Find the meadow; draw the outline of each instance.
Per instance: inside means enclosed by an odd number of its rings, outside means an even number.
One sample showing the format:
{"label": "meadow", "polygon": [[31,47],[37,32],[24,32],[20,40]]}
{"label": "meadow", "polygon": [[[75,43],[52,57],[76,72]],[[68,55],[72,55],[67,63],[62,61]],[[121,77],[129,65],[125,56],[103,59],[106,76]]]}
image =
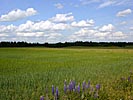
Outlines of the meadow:
{"label": "meadow", "polygon": [[[131,100],[133,95],[133,88],[132,84],[129,86],[126,85],[127,90],[126,91],[120,88],[113,88],[115,84],[120,83],[121,85],[121,78],[124,78],[126,83],[127,82],[127,78],[133,69],[133,49],[92,49],[94,48],[88,49],[84,48],[84,49],[80,48],[76,49],[77,48],[0,48],[0,100],[39,100],[40,96],[46,96],[46,93],[48,93],[49,98],[52,98],[51,87],[53,85],[59,89],[59,95],[65,95],[63,90],[64,86],[64,82],[66,79],[67,84],[72,80],[76,81],[76,86],[79,82],[81,85],[83,81],[90,82],[94,88],[96,84],[100,84],[101,88],[100,91],[99,98],[93,98],[99,100]],[[70,99],[65,100],[82,100],[80,99],[68,98]],[[93,100],[93,99],[81,98],[84,100]],[[61,97],[59,100],[63,100]],[[75,97],[77,96],[72,96]]]}

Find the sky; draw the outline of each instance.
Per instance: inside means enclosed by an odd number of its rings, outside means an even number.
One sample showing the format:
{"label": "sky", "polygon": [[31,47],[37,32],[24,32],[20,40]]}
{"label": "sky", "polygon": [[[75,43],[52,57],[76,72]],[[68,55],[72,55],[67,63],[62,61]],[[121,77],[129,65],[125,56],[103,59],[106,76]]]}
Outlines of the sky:
{"label": "sky", "polygon": [[0,41],[15,41],[36,42],[43,43],[47,42],[51,43],[64,42],[87,41],[102,42],[133,42],[133,0],[1,0],[0,3]]}

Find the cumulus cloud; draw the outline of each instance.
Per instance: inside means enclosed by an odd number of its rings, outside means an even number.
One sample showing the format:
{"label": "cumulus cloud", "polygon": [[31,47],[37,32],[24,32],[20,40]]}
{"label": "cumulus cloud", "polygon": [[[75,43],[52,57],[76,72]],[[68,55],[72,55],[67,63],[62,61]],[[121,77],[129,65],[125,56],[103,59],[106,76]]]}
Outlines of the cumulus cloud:
{"label": "cumulus cloud", "polygon": [[21,32],[21,31],[26,32],[36,32],[40,31],[38,32],[47,31],[51,31],[64,30],[69,28],[69,25],[64,23],[54,23],[48,20],[44,21],[42,21],[35,23],[31,21],[28,21],[24,24],[19,25],[16,31]]}
{"label": "cumulus cloud", "polygon": [[[58,14],[54,17],[51,18],[47,20],[37,21],[39,22],[27,21],[27,22],[16,26],[11,24],[12,25],[0,25],[0,39],[3,40],[24,40],[30,42],[28,41],[51,42],[68,41],[70,40],[75,41],[91,41],[95,40],[99,41],[100,40],[104,41],[105,40],[109,41],[111,40],[124,39],[128,37],[122,31],[114,30],[116,29],[114,25],[110,24],[104,25],[100,27],[98,26],[94,26],[94,22],[95,23],[93,19],[88,20],[74,21],[74,16],[73,18],[72,13],[67,13],[69,14]],[[67,32],[69,34],[63,34]],[[61,16],[61,18],[59,17],[57,16]]]}
{"label": "cumulus cloud", "polygon": [[62,9],[64,6],[60,3],[58,3],[54,5],[57,9]]}
{"label": "cumulus cloud", "polygon": [[88,21],[82,20],[78,22],[75,22],[75,21],[71,23],[71,26],[76,27],[84,27],[93,26],[94,24],[94,20],[90,19],[92,20],[86,20]]}
{"label": "cumulus cloud", "polygon": [[123,17],[127,16],[127,15],[132,13],[132,10],[130,9],[125,9],[127,10],[119,11],[116,16],[119,17]]}
{"label": "cumulus cloud", "polygon": [[94,36],[97,32],[97,30],[85,28],[82,28],[76,32],[73,33],[75,34],[70,35],[69,38],[70,41],[87,41],[94,38]]}
{"label": "cumulus cloud", "polygon": [[72,13],[69,13],[65,14],[56,14],[56,16],[51,18],[50,21],[57,22],[64,22],[73,21],[74,20],[74,16],[72,16]]}
{"label": "cumulus cloud", "polygon": [[17,36],[32,37],[35,36],[33,37],[38,37],[43,36],[44,32],[16,32]]}
{"label": "cumulus cloud", "polygon": [[127,37],[123,32],[119,31],[115,32],[112,32],[114,33],[110,34],[108,38],[111,39],[115,40],[115,39],[119,40],[117,39],[125,39]]}
{"label": "cumulus cloud", "polygon": [[14,32],[14,31],[16,28],[16,26],[15,26],[11,24],[12,25],[6,25],[8,26],[2,25],[0,25],[0,33],[3,33]]}
{"label": "cumulus cloud", "polygon": [[115,27],[111,24],[107,24],[109,25],[104,25],[100,28],[95,28],[97,29],[93,28],[92,29],[86,28],[82,28],[73,34],[69,36],[69,39],[72,41],[77,41],[75,40],[79,41],[83,41],[94,40],[104,40],[102,41],[106,40],[110,40],[111,42],[111,40],[124,39],[128,37],[122,32],[120,31],[115,31]]}
{"label": "cumulus cloud", "polygon": [[0,20],[1,22],[5,22],[16,21],[22,19],[26,17],[32,16],[37,14],[37,11],[36,10],[32,8],[29,8],[25,11],[19,9],[11,11],[7,14],[3,15],[0,16]]}
{"label": "cumulus cloud", "polygon": [[[30,38],[30,39],[34,37],[35,39],[38,38],[42,38],[42,36],[44,40],[48,42],[49,41],[54,42],[54,40],[56,41],[60,39],[61,35],[62,36],[60,32],[69,28],[69,25],[64,23],[54,23],[48,20],[44,21],[37,22],[27,21],[26,23],[18,25],[19,26],[10,25],[4,26],[6,25],[0,25],[0,36],[2,40],[4,38],[2,37],[7,37],[7,39],[12,37],[14,38],[16,37],[18,39],[22,39],[20,40],[24,39],[29,40],[26,38]],[[23,38],[20,38],[21,37]]]}
{"label": "cumulus cloud", "polygon": [[101,32],[97,31],[94,35],[96,37],[100,38],[104,38],[110,34],[110,32]]}
{"label": "cumulus cloud", "polygon": [[[50,41],[50,38],[51,40],[52,38],[51,42],[53,40],[57,40],[62,36],[60,32],[61,32],[70,28],[72,26],[67,23],[58,22],[58,23],[48,20],[43,20],[45,21],[32,22],[34,21],[27,21],[26,23],[18,25],[19,26],[15,26],[11,24],[12,25],[0,25],[0,37],[11,37],[15,38],[16,37],[17,39],[21,39],[19,38],[22,37],[22,39],[30,38],[31,39],[33,37],[38,38],[42,37],[46,40]],[[70,19],[66,17],[71,17],[69,16],[70,14],[71,13],[67,14],[63,17],[65,18],[61,20],[64,21],[69,21]]]}
{"label": "cumulus cloud", "polygon": [[87,37],[85,36],[90,36],[90,35],[95,33],[97,31],[85,28],[83,28],[78,31],[73,34],[78,36],[85,37],[83,36]]}
{"label": "cumulus cloud", "polygon": [[114,30],[114,26],[111,24],[106,25],[102,26],[99,30],[103,32],[110,32]]}

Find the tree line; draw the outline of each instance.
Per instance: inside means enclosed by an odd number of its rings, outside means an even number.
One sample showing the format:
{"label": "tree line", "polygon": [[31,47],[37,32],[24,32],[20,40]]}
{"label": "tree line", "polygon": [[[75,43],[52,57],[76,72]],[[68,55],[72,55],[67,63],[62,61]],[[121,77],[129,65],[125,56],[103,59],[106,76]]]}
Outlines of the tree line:
{"label": "tree line", "polygon": [[47,47],[56,48],[65,47],[78,46],[93,47],[114,47],[112,46],[117,47],[126,47],[128,46],[133,47],[133,42],[94,42],[90,41],[82,42],[84,41],[69,42],[61,43],[63,42],[53,43],[30,43],[22,41],[23,42],[8,42],[2,41],[4,42],[0,42],[0,47]]}

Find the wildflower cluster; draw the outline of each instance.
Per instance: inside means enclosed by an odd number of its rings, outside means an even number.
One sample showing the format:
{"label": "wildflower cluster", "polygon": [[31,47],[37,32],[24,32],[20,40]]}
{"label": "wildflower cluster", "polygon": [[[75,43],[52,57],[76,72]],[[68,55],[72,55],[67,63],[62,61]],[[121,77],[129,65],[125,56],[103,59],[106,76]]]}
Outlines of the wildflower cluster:
{"label": "wildflower cluster", "polygon": [[[83,81],[82,83],[78,83],[74,80],[70,80],[69,82],[65,80],[64,82],[64,86],[62,91],[60,89],[61,94],[59,94],[59,91],[57,87],[55,89],[54,85],[52,85],[51,90],[51,94],[52,96],[48,95],[50,96],[46,95],[45,97],[43,96],[40,97],[40,100],[133,100],[133,72],[132,72],[126,77],[122,77],[119,79],[114,81],[107,85],[103,85],[102,88],[100,84],[96,84],[96,85],[93,84],[89,81]],[[61,92],[63,91],[63,93]]]}
{"label": "wildflower cluster", "polygon": [[[51,88],[52,99],[51,97],[48,99],[53,100],[69,100],[67,99],[74,100],[78,100],[82,99],[82,100],[91,98],[94,99],[99,98],[99,93],[101,86],[100,84],[96,84],[95,86],[90,83],[90,81],[86,82],[87,81],[84,81],[81,83],[76,84],[76,81],[74,80],[69,80],[71,81],[67,83],[66,79],[64,82],[64,90],[63,90],[64,92],[62,96],[59,95],[59,91],[57,87],[56,89],[53,84]],[[40,100],[46,100],[43,95],[42,97],[41,95]]]}

